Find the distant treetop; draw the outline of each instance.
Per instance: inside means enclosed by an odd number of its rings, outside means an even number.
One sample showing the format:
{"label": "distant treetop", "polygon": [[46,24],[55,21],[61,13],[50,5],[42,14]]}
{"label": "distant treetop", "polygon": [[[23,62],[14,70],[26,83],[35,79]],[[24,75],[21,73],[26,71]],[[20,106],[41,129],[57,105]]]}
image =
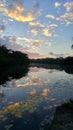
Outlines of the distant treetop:
{"label": "distant treetop", "polygon": [[73,50],[73,43],[71,47]]}

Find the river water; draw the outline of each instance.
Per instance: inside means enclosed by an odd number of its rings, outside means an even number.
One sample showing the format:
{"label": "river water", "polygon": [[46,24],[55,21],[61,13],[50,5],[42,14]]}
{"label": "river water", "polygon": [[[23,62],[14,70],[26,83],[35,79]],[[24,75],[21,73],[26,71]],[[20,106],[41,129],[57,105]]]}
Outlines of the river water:
{"label": "river water", "polygon": [[0,88],[0,130],[45,130],[49,129],[50,121],[51,121],[53,117],[57,106],[59,106],[65,102],[71,100],[69,99],[73,99],[73,74],[66,73],[65,70],[57,69],[52,69],[40,67],[30,67],[28,73],[25,75],[24,76],[22,75],[18,78],[8,75],[8,79],[1,83]]}

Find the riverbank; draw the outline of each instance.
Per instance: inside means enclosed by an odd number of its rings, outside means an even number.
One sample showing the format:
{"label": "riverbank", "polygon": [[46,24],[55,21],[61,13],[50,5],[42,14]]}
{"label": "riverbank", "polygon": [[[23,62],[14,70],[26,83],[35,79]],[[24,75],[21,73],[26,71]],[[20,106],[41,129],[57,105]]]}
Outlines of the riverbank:
{"label": "riverbank", "polygon": [[66,103],[61,106],[57,107],[56,110],[54,117],[54,118],[51,125],[49,130],[73,130],[73,101],[68,102],[70,103]]}

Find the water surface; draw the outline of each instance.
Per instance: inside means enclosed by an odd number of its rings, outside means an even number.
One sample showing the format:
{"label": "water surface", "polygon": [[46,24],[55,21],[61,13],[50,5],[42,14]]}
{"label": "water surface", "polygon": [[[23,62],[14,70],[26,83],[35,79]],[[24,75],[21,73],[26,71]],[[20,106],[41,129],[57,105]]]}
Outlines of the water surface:
{"label": "water surface", "polygon": [[[55,67],[51,69],[48,66],[47,70],[46,67],[30,67],[28,73],[26,74],[22,74],[21,72],[21,76],[16,77],[16,76],[7,75],[7,79],[2,82],[0,81],[0,123],[0,130],[42,130],[47,130],[49,126],[50,121],[53,117],[55,112],[56,107],[71,99],[73,99],[73,74],[66,73],[65,70],[57,69]],[[25,72],[21,70],[23,73]],[[17,74],[17,72],[14,73]],[[0,79],[1,81],[1,77]],[[19,76],[19,73],[18,74]]]}

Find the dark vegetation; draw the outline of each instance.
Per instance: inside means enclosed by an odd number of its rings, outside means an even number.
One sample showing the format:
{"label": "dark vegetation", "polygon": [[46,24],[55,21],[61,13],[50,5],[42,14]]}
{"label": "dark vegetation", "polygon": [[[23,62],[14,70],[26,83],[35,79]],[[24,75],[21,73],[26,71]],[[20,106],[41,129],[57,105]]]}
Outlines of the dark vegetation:
{"label": "dark vegetation", "polygon": [[63,65],[49,64],[44,64],[36,63],[32,63],[31,62],[30,67],[36,67],[40,68],[51,69],[51,72],[54,68],[55,70],[64,71],[69,74],[73,74],[73,66],[71,65]]}
{"label": "dark vegetation", "polygon": [[62,107],[72,108],[73,110],[73,100],[70,99],[69,102],[67,102],[63,104],[62,103]]}
{"label": "dark vegetation", "polygon": [[73,100],[69,100],[71,101],[67,102],[56,108],[56,111],[54,117],[50,126],[48,130],[73,130]]}
{"label": "dark vegetation", "polygon": [[71,49],[73,49],[73,45],[72,43]]}
{"label": "dark vegetation", "polygon": [[7,81],[13,79],[18,79],[22,77],[22,76],[26,76],[27,72],[28,74],[30,60],[28,59],[28,55],[18,51],[15,51],[8,49],[3,45],[1,46],[0,47],[0,76],[1,74],[0,79],[0,84],[3,84]]}
{"label": "dark vegetation", "polygon": [[0,79],[0,85],[6,83],[4,82],[9,81],[13,79],[19,79],[23,77],[24,76],[26,76],[29,70],[29,68],[26,64],[26,66],[22,65],[24,66],[19,65],[21,66],[15,66],[11,67],[13,66],[9,67],[1,67],[0,70],[0,76],[1,74]]}
{"label": "dark vegetation", "polygon": [[29,60],[27,54],[25,54],[21,52],[17,51],[13,51],[9,49],[8,49],[3,45],[1,46],[0,47],[0,66],[5,66],[3,67],[8,66],[22,65],[28,65],[29,64]]}
{"label": "dark vegetation", "polygon": [[30,59],[29,61],[28,55],[19,51],[15,51],[8,49],[3,45],[1,46],[0,47],[0,66],[7,66],[22,65],[28,65],[30,62],[33,63],[47,64],[60,65],[73,65],[73,57],[62,58],[62,57],[54,59],[55,58],[50,58],[36,59]]}
{"label": "dark vegetation", "polygon": [[64,58],[60,57],[62,58],[55,58],[57,59],[52,58],[48,58],[40,59],[31,59],[30,62],[33,63],[47,64],[60,65],[73,65],[73,57],[68,57]]}
{"label": "dark vegetation", "polygon": [[[63,57],[57,58],[50,58],[36,59],[31,59],[30,62],[33,63],[47,64],[56,65],[72,65],[73,67],[73,57],[69,57],[71,56],[64,58]],[[73,43],[71,46],[71,49],[73,49]]]}

